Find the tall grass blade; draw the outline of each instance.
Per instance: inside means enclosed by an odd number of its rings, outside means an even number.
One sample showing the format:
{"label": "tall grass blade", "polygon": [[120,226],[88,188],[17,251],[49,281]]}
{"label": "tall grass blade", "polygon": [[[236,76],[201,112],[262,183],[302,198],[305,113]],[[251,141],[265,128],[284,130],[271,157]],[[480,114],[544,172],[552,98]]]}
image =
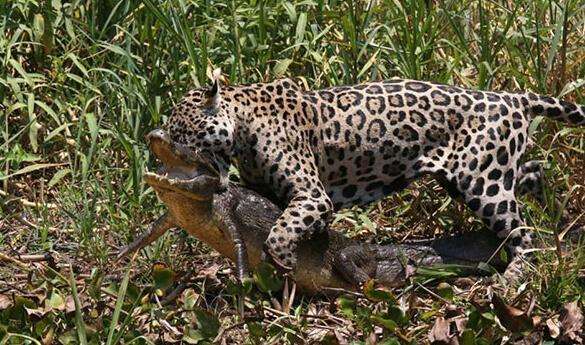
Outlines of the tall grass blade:
{"label": "tall grass blade", "polygon": [[[117,298],[116,303],[111,322],[110,323],[107,341],[106,340],[106,345],[112,345],[117,344],[113,341],[116,339],[119,339],[119,337],[114,338],[115,330],[118,324],[119,319],[121,311],[123,307],[126,293],[129,282],[130,275],[135,256],[132,259],[129,264],[117,294]],[[121,328],[119,332],[125,332]]]}
{"label": "tall grass blade", "polygon": [[83,320],[82,309],[78,293],[76,282],[74,275],[72,266],[70,264],[69,268],[70,272],[70,282],[72,294],[75,306],[75,322],[79,343],[82,345],[87,345],[87,338],[85,324]]}

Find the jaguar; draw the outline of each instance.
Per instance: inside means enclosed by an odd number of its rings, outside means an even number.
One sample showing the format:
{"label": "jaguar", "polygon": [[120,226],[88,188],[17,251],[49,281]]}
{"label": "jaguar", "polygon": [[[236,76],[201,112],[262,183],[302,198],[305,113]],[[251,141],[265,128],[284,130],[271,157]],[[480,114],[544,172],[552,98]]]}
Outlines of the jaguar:
{"label": "jaguar", "polygon": [[396,79],[310,91],[299,79],[284,78],[270,82],[236,86],[222,85],[217,73],[211,86],[192,90],[173,108],[165,127],[172,140],[211,157],[219,170],[227,171],[232,163],[237,167],[242,181],[249,187],[277,202],[284,210],[273,226],[265,244],[266,258],[271,259],[283,269],[294,269],[297,261],[296,252],[299,243],[327,227],[335,211],[353,205],[367,204],[408,186],[409,182],[424,175],[432,175],[452,196],[461,200],[501,239],[506,241],[506,249],[511,258],[523,253],[531,244],[531,236],[524,226],[516,196],[539,186],[540,166],[534,162],[522,163],[521,159],[530,142],[528,130],[533,117],[541,115],[575,126],[585,125],[585,106],[530,92],[500,92],[482,91],[424,81]]}

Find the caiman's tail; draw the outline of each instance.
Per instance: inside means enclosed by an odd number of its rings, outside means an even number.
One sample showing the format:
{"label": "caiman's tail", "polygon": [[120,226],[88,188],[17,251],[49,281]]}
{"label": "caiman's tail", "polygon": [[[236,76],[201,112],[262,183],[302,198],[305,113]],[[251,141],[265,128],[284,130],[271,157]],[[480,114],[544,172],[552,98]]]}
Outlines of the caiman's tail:
{"label": "caiman's tail", "polygon": [[579,105],[547,96],[541,96],[530,92],[525,94],[528,104],[525,104],[526,108],[535,116],[538,115],[542,115],[567,124],[577,126],[585,126],[585,105]]}

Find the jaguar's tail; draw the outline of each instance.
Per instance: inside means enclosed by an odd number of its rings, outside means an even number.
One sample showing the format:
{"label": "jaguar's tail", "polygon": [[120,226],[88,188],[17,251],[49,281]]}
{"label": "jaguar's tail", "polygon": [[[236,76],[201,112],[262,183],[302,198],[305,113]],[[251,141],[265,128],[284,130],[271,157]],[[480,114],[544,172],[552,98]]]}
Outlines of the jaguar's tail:
{"label": "jaguar's tail", "polygon": [[528,103],[526,107],[534,116],[541,115],[572,125],[579,126],[585,126],[585,105],[579,105],[547,96],[541,96],[530,92],[525,94]]}

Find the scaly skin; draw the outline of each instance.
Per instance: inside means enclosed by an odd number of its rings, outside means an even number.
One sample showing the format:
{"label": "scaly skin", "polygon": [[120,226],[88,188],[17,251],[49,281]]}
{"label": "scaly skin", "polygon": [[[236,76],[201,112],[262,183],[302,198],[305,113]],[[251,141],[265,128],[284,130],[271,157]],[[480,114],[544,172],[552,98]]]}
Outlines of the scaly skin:
{"label": "scaly skin", "polygon": [[[261,262],[264,243],[274,222],[283,211],[269,200],[252,191],[232,183],[224,184],[212,172],[213,166],[201,157],[194,158],[187,156],[180,146],[170,143],[163,131],[155,131],[148,136],[150,148],[166,167],[160,174],[146,173],[144,177],[146,182],[154,188],[159,198],[168,208],[168,212],[151,227],[148,232],[123,250],[120,257],[136,250],[151,242],[174,225],[182,228],[236,263],[239,278],[246,276],[248,265],[253,268]],[[334,292],[336,288],[355,290],[368,279],[374,278],[377,282],[390,287],[403,285],[418,266],[426,266],[437,263],[465,263],[483,261],[494,252],[498,245],[489,234],[482,236],[475,234],[435,242],[431,246],[419,245],[373,245],[361,244],[330,230],[311,241],[304,242],[299,248],[299,264],[292,273],[299,289],[309,294]]]}

